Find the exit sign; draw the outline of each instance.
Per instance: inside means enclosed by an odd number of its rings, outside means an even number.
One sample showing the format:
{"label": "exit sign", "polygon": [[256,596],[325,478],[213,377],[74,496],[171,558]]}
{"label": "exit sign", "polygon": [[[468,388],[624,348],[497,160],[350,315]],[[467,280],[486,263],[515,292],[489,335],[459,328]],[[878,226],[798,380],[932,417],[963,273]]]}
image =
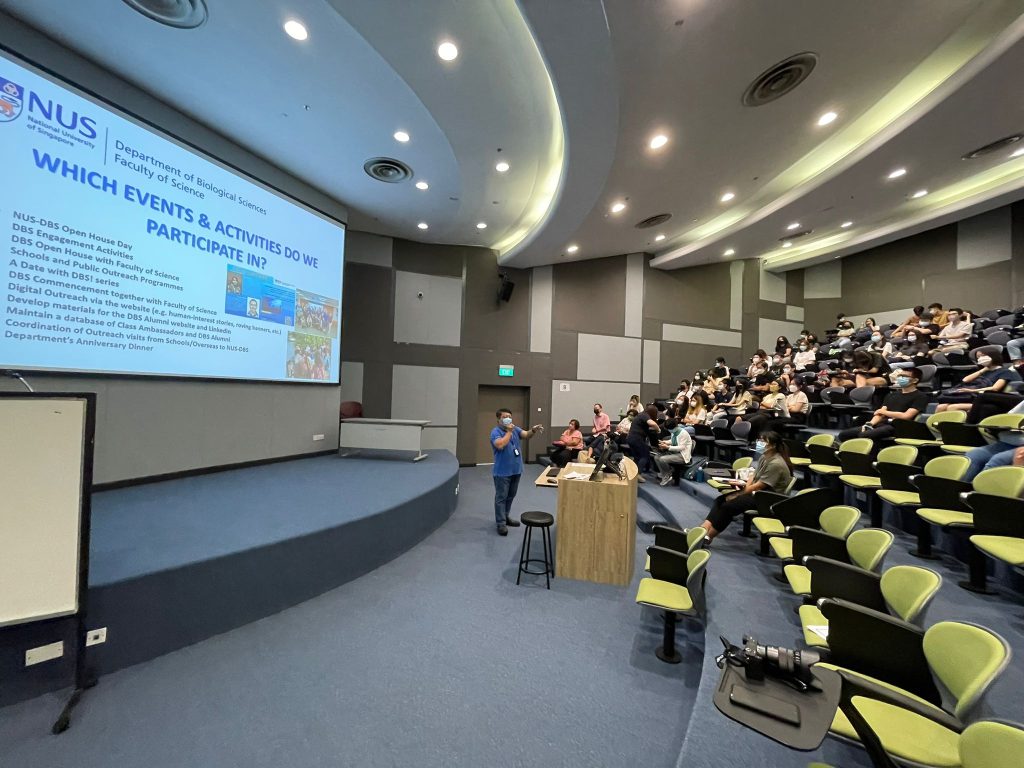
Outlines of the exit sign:
{"label": "exit sign", "polygon": [[498,365],[498,373],[499,377],[514,377],[514,365]]}

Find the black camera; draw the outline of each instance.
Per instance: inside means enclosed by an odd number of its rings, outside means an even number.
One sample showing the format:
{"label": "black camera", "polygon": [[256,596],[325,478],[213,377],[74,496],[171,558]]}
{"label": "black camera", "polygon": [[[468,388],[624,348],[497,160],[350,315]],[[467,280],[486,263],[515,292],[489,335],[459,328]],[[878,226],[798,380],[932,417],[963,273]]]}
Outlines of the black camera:
{"label": "black camera", "polygon": [[780,680],[801,691],[807,691],[813,682],[811,667],[822,659],[820,654],[810,650],[796,650],[775,646],[760,645],[754,637],[745,634],[741,647],[731,645],[725,638],[721,637],[725,650],[717,660],[718,666],[722,667],[726,663],[743,668],[748,680],[763,680],[766,675]]}

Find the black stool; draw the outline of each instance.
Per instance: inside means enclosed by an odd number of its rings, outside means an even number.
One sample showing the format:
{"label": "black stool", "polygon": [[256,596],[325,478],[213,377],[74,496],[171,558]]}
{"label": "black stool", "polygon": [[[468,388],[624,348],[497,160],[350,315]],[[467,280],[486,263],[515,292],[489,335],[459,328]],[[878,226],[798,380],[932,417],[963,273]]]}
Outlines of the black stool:
{"label": "black stool", "polygon": [[[550,589],[550,577],[554,575],[553,564],[551,557],[553,550],[550,537],[550,529],[554,521],[552,514],[540,511],[528,511],[521,514],[520,520],[524,527],[524,535],[516,583],[519,585],[523,573],[534,575],[545,574],[548,589]],[[532,530],[536,527],[540,527],[544,551],[544,560],[529,558],[532,539]],[[529,570],[529,564],[534,562],[543,563],[545,567],[544,572]]]}

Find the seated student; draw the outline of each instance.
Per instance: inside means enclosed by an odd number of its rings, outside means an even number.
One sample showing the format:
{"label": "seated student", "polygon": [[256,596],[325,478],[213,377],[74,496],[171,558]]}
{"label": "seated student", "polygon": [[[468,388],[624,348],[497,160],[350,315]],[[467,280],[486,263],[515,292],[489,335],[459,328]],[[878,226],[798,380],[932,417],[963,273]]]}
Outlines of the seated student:
{"label": "seated student", "polygon": [[792,360],[793,352],[793,347],[792,345],[785,336],[778,336],[775,349],[775,355],[781,358],[781,362],[789,362]]}
{"label": "seated student", "polygon": [[584,446],[579,420],[571,419],[567,428],[561,435],[559,439],[553,442],[554,449],[550,455],[553,464],[559,467],[564,467]]}
{"label": "seated student", "polygon": [[[976,360],[980,367],[978,370],[966,375],[958,386],[947,391],[939,397],[936,412],[941,412],[954,410],[971,411],[975,395],[982,393],[998,393],[1003,391],[1008,383],[1021,381],[1021,377],[1013,368],[1002,368],[1001,350],[995,345],[978,349]],[[997,360],[996,355],[1001,356]]]}
{"label": "seated student", "polygon": [[633,394],[635,395],[631,395],[630,399],[625,409],[626,414],[631,410],[639,412],[641,407],[640,402],[640,398],[638,394]]}
{"label": "seated student", "polygon": [[943,308],[941,303],[935,302],[928,306],[926,311],[932,315],[932,321],[941,328],[946,326],[949,321],[947,315],[948,314]]}
{"label": "seated student", "polygon": [[881,332],[876,330],[872,332],[869,343],[865,347],[866,351],[879,354],[884,359],[888,360],[893,354],[893,347],[891,343],[885,339]]}
{"label": "seated student", "polygon": [[709,372],[712,377],[717,380],[727,378],[729,375],[729,368],[724,357],[716,357],[715,364]]}
{"label": "seated student", "polygon": [[788,387],[789,385],[795,381],[795,371],[792,363],[784,363],[777,377],[784,392]]}
{"label": "seated student", "polygon": [[648,405],[645,411],[639,412],[636,417],[632,420],[627,437],[627,442],[633,458],[641,474],[653,471],[653,464],[650,451],[652,438],[657,438],[661,433],[661,429],[656,420],[658,411],[654,405]]}
{"label": "seated student", "polygon": [[852,363],[854,376],[854,385],[858,387],[868,386],[883,387],[888,386],[889,382],[887,377],[891,370],[888,363],[881,354],[864,349],[853,351]]}
{"label": "seated student", "polygon": [[687,404],[687,409],[683,414],[681,418],[681,427],[685,429],[690,435],[695,433],[694,425],[703,424],[707,422],[707,418],[706,397],[703,391],[693,394]]}
{"label": "seated student", "polygon": [[680,383],[679,388],[675,396],[675,403],[686,403],[692,391],[692,386],[689,380],[683,378]]}
{"label": "seated student", "polygon": [[746,376],[752,379],[761,373],[765,372],[768,368],[767,361],[767,356],[764,350],[758,349],[753,355],[751,359],[751,363],[747,370]]}
{"label": "seated student", "polygon": [[916,328],[920,322],[921,316],[924,313],[925,309],[922,305],[914,306],[913,314],[909,317],[899,326],[893,331],[892,336],[898,339],[906,335],[909,329]]}
{"label": "seated student", "polygon": [[880,330],[874,318],[870,317],[866,317],[860,326],[856,330],[853,336],[854,341],[863,343],[870,339],[872,335]]}
{"label": "seated student", "polygon": [[751,478],[744,484],[736,483],[738,490],[728,494],[723,494],[716,498],[702,526],[706,532],[706,542],[709,543],[727,527],[735,516],[754,507],[753,495],[756,491],[763,490],[782,492],[788,485],[792,478],[792,467],[789,461],[787,450],[780,435],[774,432],[763,433],[755,444],[757,458]]}
{"label": "seated student", "polygon": [[981,393],[975,396],[972,406],[966,419],[967,424],[977,424],[989,416],[1010,412],[1019,412],[1015,409],[1024,401],[1024,395],[1016,393],[1001,392],[997,393]]}
{"label": "seated student", "polygon": [[749,383],[749,388],[752,395],[755,396],[768,392],[769,384],[777,379],[777,375],[770,368],[755,376]]}
{"label": "seated student", "polygon": [[796,352],[793,358],[793,365],[797,371],[803,371],[809,369],[813,369],[815,366],[817,352],[817,348],[812,348],[811,343],[807,340],[802,340],[799,344]]}
{"label": "seated student", "polygon": [[[999,466],[1005,466],[1009,465],[1020,466],[1024,465],[1020,452],[1024,449],[1024,429],[1018,429],[1000,431],[996,442],[972,449],[965,454],[971,463],[964,480],[970,481],[983,470]],[[1018,414],[1024,419],[1024,400],[1008,412]]]}
{"label": "seated student", "polygon": [[672,480],[674,467],[679,466],[684,467],[689,465],[692,455],[693,442],[689,433],[684,429],[682,424],[674,421],[667,421],[665,426],[670,432],[669,439],[659,441],[659,449],[663,452],[654,456],[654,460],[658,471],[658,478],[662,486],[667,486]]}
{"label": "seated student", "polygon": [[767,383],[767,392],[763,397],[756,411],[736,417],[735,421],[745,420],[750,422],[751,428],[747,439],[752,440],[756,438],[760,432],[765,431],[768,424],[774,422],[785,414],[785,396],[781,391],[780,383],[777,379]]}
{"label": "seated student", "polygon": [[857,437],[866,437],[874,439],[885,439],[893,436],[895,429],[891,422],[895,420],[913,420],[927,409],[929,400],[927,394],[916,389],[921,377],[920,369],[914,368],[896,371],[894,383],[896,388],[887,395],[879,409],[875,410],[870,420],[861,426],[856,426],[839,432],[838,438],[842,441]]}
{"label": "seated student", "polygon": [[788,394],[786,395],[785,406],[786,418],[796,422],[802,423],[806,421],[807,414],[810,409],[810,404],[806,393],[795,382],[788,385]]}
{"label": "seated student", "polygon": [[705,401],[708,406],[712,409],[716,408],[717,406],[726,402],[730,399],[729,390],[731,382],[727,378],[716,383],[714,390]]}
{"label": "seated student", "polygon": [[940,352],[944,353],[963,352],[967,350],[969,345],[968,341],[973,331],[973,323],[968,321],[964,312],[958,308],[951,308],[946,315],[948,322],[940,331],[937,336],[937,347],[928,353],[932,355]]}
{"label": "seated student", "polygon": [[752,396],[748,389],[748,385],[741,381],[737,381],[734,386],[731,398],[725,402],[716,405],[712,412],[711,417],[724,416],[729,409],[733,409],[745,411],[752,405]]}
{"label": "seated student", "polygon": [[601,403],[594,403],[593,408],[594,415],[591,435],[583,441],[586,445],[590,445],[592,441],[600,436],[607,436],[611,430],[611,424],[609,415],[603,411],[603,407]]}
{"label": "seated student", "polygon": [[940,329],[933,323],[930,313],[925,312],[920,315],[916,328],[908,328],[904,336],[906,344],[898,350],[894,356],[896,360],[892,367],[897,368],[908,368],[927,361],[932,338],[937,338]]}

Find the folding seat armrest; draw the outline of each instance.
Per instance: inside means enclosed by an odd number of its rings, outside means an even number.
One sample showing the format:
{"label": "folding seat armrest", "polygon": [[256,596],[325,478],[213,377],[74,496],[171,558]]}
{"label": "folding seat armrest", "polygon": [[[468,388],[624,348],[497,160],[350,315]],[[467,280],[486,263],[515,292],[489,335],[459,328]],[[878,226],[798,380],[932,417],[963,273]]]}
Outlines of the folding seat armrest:
{"label": "folding seat armrest", "polygon": [[768,517],[774,516],[771,510],[772,506],[777,503],[786,500],[791,497],[772,491],[755,491],[753,495],[757,515]]}
{"label": "folding seat armrest", "polygon": [[652,528],[655,538],[655,546],[664,548],[678,552],[684,553],[688,551],[688,545],[686,539],[686,534],[682,529],[675,527],[663,525],[654,525]]}
{"label": "folding seat armrest", "polygon": [[1019,538],[1024,538],[1024,500],[971,492],[962,495],[967,506],[973,511],[974,523],[974,533],[978,534],[1007,536]]}
{"label": "folding seat armrest", "polygon": [[954,510],[965,510],[964,504],[961,500],[961,494],[971,491],[972,487],[971,483],[963,481],[925,475],[918,475],[911,478],[911,482],[919,491],[922,506]]}
{"label": "folding seat armrest", "polygon": [[848,557],[845,539],[827,533],[823,531],[803,526],[791,526],[788,532],[790,537],[793,541],[793,557],[795,561],[801,562],[805,556],[817,555],[836,560],[848,562]]}
{"label": "folding seat armrest", "polygon": [[892,616],[840,599],[826,599],[820,602],[821,611],[829,623],[828,641],[832,663],[889,683],[916,695],[937,706],[942,707],[942,699],[934,681],[923,648],[924,629]]}
{"label": "folding seat armrest", "polygon": [[836,560],[818,556],[812,556],[807,558],[804,564],[811,572],[811,596],[816,601],[823,598],[843,599],[858,605],[885,612],[886,608],[881,591],[879,574]]}
{"label": "folding seat armrest", "polygon": [[687,562],[687,557],[685,553],[658,546],[652,546],[647,548],[647,553],[650,557],[651,563],[650,574],[655,579],[669,582],[685,587],[688,575]]}
{"label": "folding seat armrest", "polygon": [[786,527],[797,526],[817,527],[820,514],[827,507],[837,503],[839,494],[835,488],[821,488],[788,498],[771,506],[771,515],[781,520]]}

